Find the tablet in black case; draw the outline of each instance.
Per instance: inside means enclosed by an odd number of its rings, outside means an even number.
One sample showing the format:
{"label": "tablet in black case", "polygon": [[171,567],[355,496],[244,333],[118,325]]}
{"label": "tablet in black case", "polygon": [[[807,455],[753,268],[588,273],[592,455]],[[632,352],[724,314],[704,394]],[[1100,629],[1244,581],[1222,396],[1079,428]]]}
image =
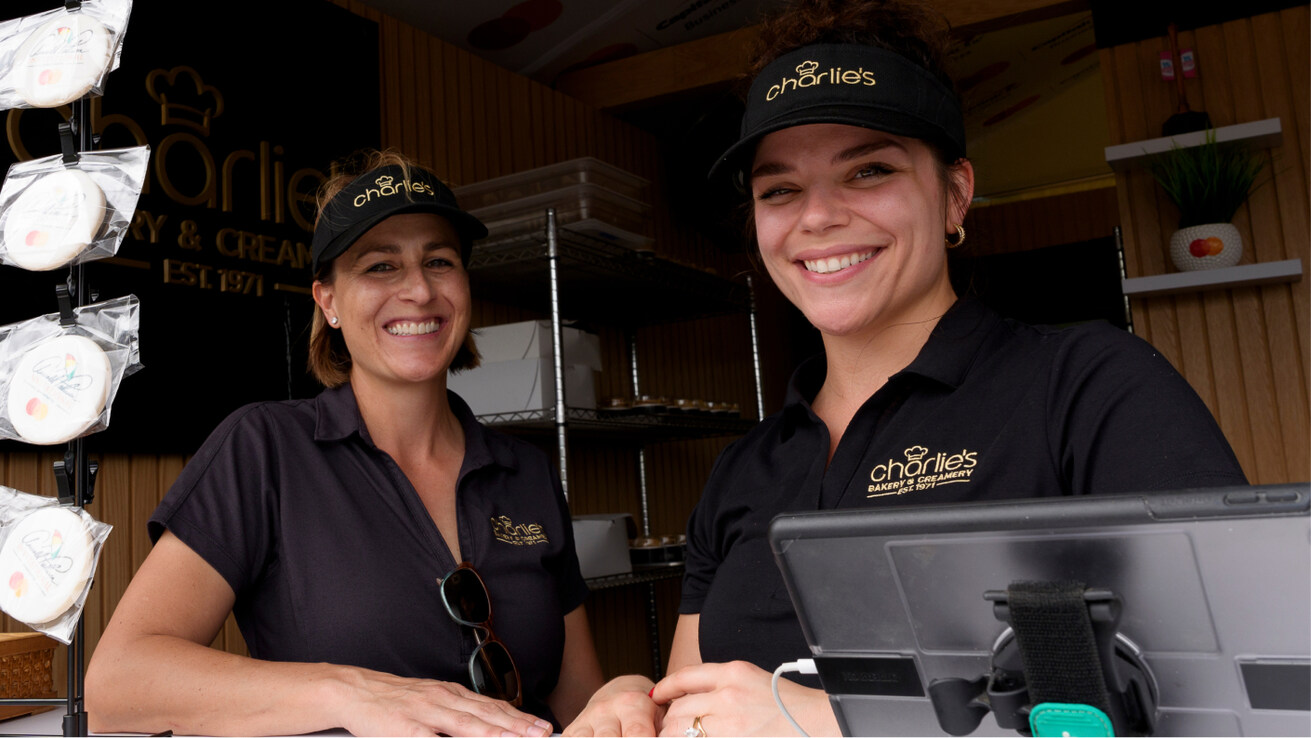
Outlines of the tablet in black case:
{"label": "tablet in black case", "polygon": [[[1311,483],[1108,496],[1046,498],[1001,502],[781,514],[772,524],[769,539],[844,735],[944,735],[928,693],[935,680],[972,678],[989,673],[993,651],[1008,630],[984,596],[1020,581],[1076,581],[1112,592],[1122,600],[1119,635],[1145,662],[1156,696],[1155,735],[1311,735]],[[974,735],[1017,735],[987,715]]]}

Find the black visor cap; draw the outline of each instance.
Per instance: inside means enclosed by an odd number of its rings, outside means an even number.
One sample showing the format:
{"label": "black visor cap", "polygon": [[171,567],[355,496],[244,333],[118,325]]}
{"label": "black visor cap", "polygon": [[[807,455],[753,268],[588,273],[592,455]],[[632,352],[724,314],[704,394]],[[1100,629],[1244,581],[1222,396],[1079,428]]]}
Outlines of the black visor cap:
{"label": "black visor cap", "polygon": [[928,71],[897,53],[876,47],[850,44],[817,44],[790,51],[767,65],[752,83],[746,103],[739,140],[727,149],[710,169],[712,178],[746,171],[760,139],[769,133],[800,125],[831,123],[863,127],[927,141],[941,148],[953,160],[965,157],[964,119],[956,93]]}
{"label": "black visor cap", "polygon": [[467,266],[473,241],[486,237],[487,229],[479,219],[460,208],[454,195],[448,187],[426,170],[389,165],[372,170],[353,180],[326,205],[317,222],[312,241],[312,269],[315,276],[334,259],[342,254],[365,232],[392,215],[417,212],[434,213],[447,219],[461,240],[461,259]]}

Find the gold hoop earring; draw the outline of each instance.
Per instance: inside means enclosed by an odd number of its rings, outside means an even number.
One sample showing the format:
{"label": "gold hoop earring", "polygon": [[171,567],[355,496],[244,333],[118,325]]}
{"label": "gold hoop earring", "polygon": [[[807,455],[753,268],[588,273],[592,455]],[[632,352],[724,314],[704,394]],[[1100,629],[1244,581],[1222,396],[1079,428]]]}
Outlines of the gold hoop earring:
{"label": "gold hoop earring", "polygon": [[962,225],[958,225],[955,226],[958,236],[957,240],[954,242],[948,237],[944,238],[948,248],[951,249],[957,248],[963,244],[966,238],[966,232]]}

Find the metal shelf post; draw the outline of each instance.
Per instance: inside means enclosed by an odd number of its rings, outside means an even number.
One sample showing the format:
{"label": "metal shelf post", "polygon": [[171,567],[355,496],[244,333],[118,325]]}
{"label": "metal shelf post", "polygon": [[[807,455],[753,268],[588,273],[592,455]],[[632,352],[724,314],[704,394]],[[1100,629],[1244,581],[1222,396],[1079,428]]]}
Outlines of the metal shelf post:
{"label": "metal shelf post", "polygon": [[568,466],[566,430],[566,400],[564,386],[564,373],[562,327],[559,299],[559,250],[555,207],[547,209],[547,230],[550,298],[550,311],[552,327],[553,362],[555,397],[555,425],[559,460],[558,464],[561,487],[567,503],[568,499]]}

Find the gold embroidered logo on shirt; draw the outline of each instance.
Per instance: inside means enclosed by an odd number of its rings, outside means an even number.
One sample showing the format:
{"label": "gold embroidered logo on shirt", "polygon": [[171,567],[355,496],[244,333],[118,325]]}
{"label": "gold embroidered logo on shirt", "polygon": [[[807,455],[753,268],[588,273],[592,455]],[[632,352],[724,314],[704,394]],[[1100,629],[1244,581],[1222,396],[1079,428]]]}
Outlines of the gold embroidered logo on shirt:
{"label": "gold embroidered logo on shirt", "polygon": [[493,535],[496,540],[513,545],[522,546],[550,543],[540,523],[514,523],[508,516],[502,515],[491,518],[492,530]]}
{"label": "gold embroidered logo on shirt", "polygon": [[905,494],[909,492],[931,489],[943,485],[969,482],[977,463],[977,452],[963,449],[955,453],[939,452],[935,454],[923,446],[916,445],[906,449],[903,453],[905,461],[892,459],[877,465],[871,470],[867,498]]}

